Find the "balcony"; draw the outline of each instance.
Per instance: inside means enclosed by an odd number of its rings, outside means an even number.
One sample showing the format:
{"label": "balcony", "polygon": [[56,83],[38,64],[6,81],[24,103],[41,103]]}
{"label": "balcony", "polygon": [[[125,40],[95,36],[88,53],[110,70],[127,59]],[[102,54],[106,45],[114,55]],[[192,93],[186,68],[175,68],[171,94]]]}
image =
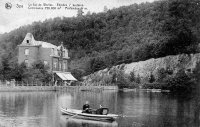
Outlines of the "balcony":
{"label": "balcony", "polygon": [[53,73],[55,71],[64,72],[68,72],[68,69],[62,69],[53,67],[53,71],[52,69]]}
{"label": "balcony", "polygon": [[[52,54],[49,56],[54,57],[60,58],[61,56],[59,54],[51,53]],[[64,54],[62,58],[67,59],[71,58],[68,56],[68,54],[65,55]]]}

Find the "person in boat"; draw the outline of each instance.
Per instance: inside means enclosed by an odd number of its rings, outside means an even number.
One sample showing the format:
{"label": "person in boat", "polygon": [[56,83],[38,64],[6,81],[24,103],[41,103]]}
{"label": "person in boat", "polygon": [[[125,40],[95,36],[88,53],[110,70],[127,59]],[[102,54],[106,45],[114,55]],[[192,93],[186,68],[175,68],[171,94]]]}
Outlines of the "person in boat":
{"label": "person in boat", "polygon": [[100,107],[96,110],[96,114],[102,114],[103,110],[103,106],[101,104]]}
{"label": "person in boat", "polygon": [[103,107],[101,104],[99,109],[102,109]]}
{"label": "person in boat", "polygon": [[101,105],[100,106],[96,111],[96,114],[103,115],[107,115],[109,111],[109,109],[104,107]]}
{"label": "person in boat", "polygon": [[87,100],[83,106],[83,111],[81,112],[86,113],[90,113],[90,106],[88,101]]}

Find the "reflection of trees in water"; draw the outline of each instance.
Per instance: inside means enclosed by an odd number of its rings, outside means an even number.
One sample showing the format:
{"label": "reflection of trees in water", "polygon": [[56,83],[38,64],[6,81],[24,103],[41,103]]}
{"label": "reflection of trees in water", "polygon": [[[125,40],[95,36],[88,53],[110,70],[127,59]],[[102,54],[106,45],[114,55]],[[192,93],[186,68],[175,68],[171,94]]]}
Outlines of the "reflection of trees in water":
{"label": "reflection of trees in water", "polygon": [[[56,125],[55,119],[56,121],[56,115],[55,110],[52,111],[53,108],[54,110],[56,106],[55,97],[56,97],[54,93],[42,92],[3,92],[5,93],[0,93],[0,114],[1,112],[6,115],[5,119],[10,119],[15,121],[13,121],[16,125],[14,126],[26,125],[28,126],[29,125],[29,121],[32,121],[31,125],[35,124],[37,125],[38,123],[46,125],[50,121],[52,125]],[[47,118],[45,117],[48,117],[50,116],[51,117],[47,119],[47,123],[46,123],[42,120]]]}
{"label": "reflection of trees in water", "polygon": [[[0,96],[0,111],[9,116],[17,115],[22,116],[23,116],[23,114],[25,107],[26,101],[26,97],[19,94],[18,95],[10,93],[1,93]],[[12,108],[12,112],[11,110]]]}
{"label": "reflection of trees in water", "polygon": [[193,71],[196,79],[196,86],[195,97],[194,112],[194,120],[195,126],[199,127],[200,125],[199,119],[200,111],[200,63],[198,63],[195,70]]}
{"label": "reflection of trees in water", "polygon": [[200,126],[200,122],[199,118],[200,114],[200,81],[198,85],[197,86],[196,92],[195,96],[196,94],[195,98],[194,111],[194,122],[196,127],[199,127]]}
{"label": "reflection of trees in water", "polygon": [[195,90],[192,94],[188,94],[182,95],[177,98],[177,115],[176,119],[177,121],[177,127],[181,127],[184,126],[189,127],[193,126],[198,127],[200,126],[200,118],[199,120],[200,112],[200,84],[198,83],[197,82]]}
{"label": "reflection of trees in water", "polygon": [[176,116],[177,122],[177,127],[181,127],[185,124],[184,121],[185,116],[184,113],[185,115],[185,110],[184,99],[182,98],[178,98],[177,103],[177,112]]}
{"label": "reflection of trees in water", "polygon": [[199,103],[200,101],[199,96],[195,102],[195,106],[194,110],[195,108],[194,119],[195,117],[194,122],[196,127],[199,127],[200,125],[199,119],[200,111],[200,104]]}

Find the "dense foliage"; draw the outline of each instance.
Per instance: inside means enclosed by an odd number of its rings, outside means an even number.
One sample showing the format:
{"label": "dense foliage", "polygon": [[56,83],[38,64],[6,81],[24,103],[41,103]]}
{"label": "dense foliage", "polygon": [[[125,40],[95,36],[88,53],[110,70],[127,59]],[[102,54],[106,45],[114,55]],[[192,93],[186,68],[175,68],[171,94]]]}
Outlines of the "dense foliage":
{"label": "dense foliage", "polygon": [[[197,46],[200,41],[200,15],[200,4],[199,0],[164,0],[151,3],[136,4],[125,7],[109,10],[103,13],[87,15],[70,18],[59,18],[49,19],[43,22],[36,22],[31,25],[21,27],[9,33],[0,36],[0,53],[5,51],[8,55],[11,51],[10,58],[15,59],[17,50],[17,45],[21,43],[27,32],[31,32],[34,36],[36,40],[40,40],[52,43],[57,45],[62,41],[66,47],[70,49],[71,64],[70,67],[77,77],[89,74],[104,68],[123,63],[127,63],[144,60],[151,58],[155,58],[183,53],[194,53],[198,52]],[[77,70],[81,73],[76,73],[74,70]],[[6,76],[6,72],[4,72]]]}
{"label": "dense foliage", "polygon": [[17,81],[21,83],[33,84],[34,83],[50,83],[52,80],[52,74],[47,70],[50,68],[42,63],[44,62],[38,61],[34,63],[29,67],[26,66],[25,63],[18,64],[14,62],[13,63],[9,63],[9,55],[5,54],[2,57],[2,64],[0,66],[0,81],[10,80],[15,79],[15,81]]}
{"label": "dense foliage", "polygon": [[172,92],[176,92],[187,93],[192,92],[192,91],[196,86],[195,87],[195,83],[192,79],[195,77],[191,77],[186,74],[184,70],[180,69],[182,70],[179,70],[175,76],[171,78],[169,78],[166,80],[166,84],[167,83],[165,87],[167,88],[165,89],[169,89]]}

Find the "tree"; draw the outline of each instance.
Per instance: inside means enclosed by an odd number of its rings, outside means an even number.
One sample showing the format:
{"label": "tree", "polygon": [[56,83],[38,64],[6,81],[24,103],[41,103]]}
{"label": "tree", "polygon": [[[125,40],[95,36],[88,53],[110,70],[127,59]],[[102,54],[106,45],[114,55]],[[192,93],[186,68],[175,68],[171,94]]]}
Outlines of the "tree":
{"label": "tree", "polygon": [[9,62],[9,60],[11,56],[10,55],[12,54],[4,54],[1,59],[0,73],[1,79],[1,80],[5,81],[3,80],[10,80],[11,78],[11,68]]}
{"label": "tree", "polygon": [[103,59],[100,57],[96,57],[98,58],[94,58],[90,60],[90,68],[92,72],[95,72],[104,68],[105,68],[105,64]]}
{"label": "tree", "polygon": [[141,83],[141,79],[139,74],[138,74],[135,80],[136,83],[140,84]]}
{"label": "tree", "polygon": [[71,72],[74,77],[79,81],[83,80],[82,79],[81,80],[82,76],[84,76],[84,70],[77,69],[73,69]]}
{"label": "tree", "polygon": [[158,82],[163,82],[163,79],[166,78],[167,74],[166,70],[164,68],[160,68],[160,70],[159,68],[157,74],[158,72],[157,81]]}
{"label": "tree", "polygon": [[[187,54],[192,53],[198,53],[197,46],[200,41],[200,33],[199,29],[200,23],[200,7],[199,0],[164,0],[160,1],[156,1],[151,3],[136,4],[117,8],[109,10],[105,13],[100,13],[83,16],[83,9],[77,10],[79,17],[69,17],[49,19],[42,22],[34,22],[33,24],[21,27],[6,34],[0,35],[0,47],[8,53],[7,51],[12,51],[12,58],[17,56],[17,45],[22,42],[26,33],[30,32],[34,34],[35,39],[58,45],[58,42],[63,41],[64,45],[70,49],[70,57],[72,62],[76,62],[78,66],[72,66],[71,70],[76,69],[83,70],[85,74],[89,74],[95,71],[123,63],[128,63],[146,60],[152,58],[156,58],[185,53]],[[89,59],[94,59],[94,66],[89,67],[90,63]],[[95,60],[100,58],[102,60]]]}
{"label": "tree", "polygon": [[12,79],[15,79],[17,81],[23,81],[23,80],[28,78],[30,75],[26,75],[26,73],[28,70],[28,68],[27,68],[25,63],[24,62],[20,64],[16,63],[14,65],[12,69],[12,71],[11,75]]}
{"label": "tree", "polygon": [[47,65],[43,65],[45,64],[41,61],[36,61],[36,62],[32,64],[32,68],[30,70],[32,71],[29,73],[32,73],[32,79],[43,82],[43,83],[47,83],[51,81],[52,79],[52,75],[49,71],[48,72],[49,68]]}
{"label": "tree", "polygon": [[86,15],[89,15],[87,16],[91,15],[91,13],[89,10]]}
{"label": "tree", "polygon": [[[168,17],[166,20],[164,27],[163,27],[165,32],[166,31],[170,36],[170,37],[168,41],[168,48],[170,48],[174,54],[180,53],[187,50],[187,46],[189,46],[192,44],[196,43],[196,38],[195,38],[191,29],[192,21],[191,14],[195,13],[196,10],[193,9],[193,5],[191,1],[190,0],[173,0],[169,2],[168,9]],[[194,2],[193,0],[192,1]]]}
{"label": "tree", "polygon": [[103,11],[106,12],[108,11],[107,5],[106,7],[105,5]]}
{"label": "tree", "polygon": [[155,82],[155,78],[153,74],[152,73],[151,71],[149,78],[149,82],[151,83]]}
{"label": "tree", "polygon": [[78,17],[82,16],[84,12],[83,13],[83,8],[79,8],[77,11],[77,17]]}
{"label": "tree", "polygon": [[195,85],[192,79],[193,78],[191,78],[187,75],[183,69],[180,69],[174,77],[168,79],[167,82],[167,87],[170,91],[179,93],[183,94],[192,92],[192,91],[195,87]]}
{"label": "tree", "polygon": [[128,87],[130,84],[129,80],[127,76],[127,74],[126,76],[122,70],[116,70],[115,74],[116,72],[116,84],[120,89],[123,88]]}
{"label": "tree", "polygon": [[134,69],[130,74],[129,80],[132,82],[136,81],[135,74],[134,73]]}

